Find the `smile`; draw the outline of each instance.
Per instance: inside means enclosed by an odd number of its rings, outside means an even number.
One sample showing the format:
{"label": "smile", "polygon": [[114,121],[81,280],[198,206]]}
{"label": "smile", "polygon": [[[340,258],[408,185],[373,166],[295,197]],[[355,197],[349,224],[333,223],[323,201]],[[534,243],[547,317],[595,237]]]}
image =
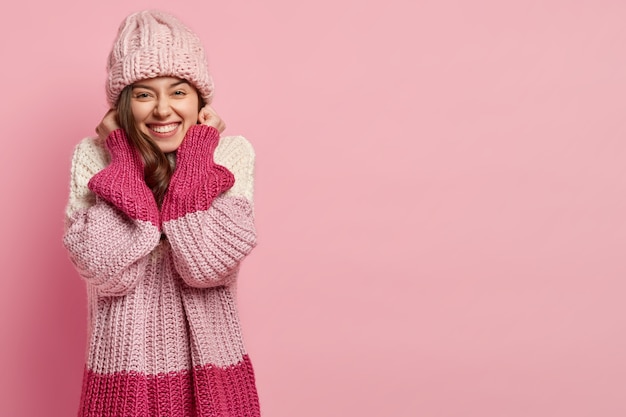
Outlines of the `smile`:
{"label": "smile", "polygon": [[178,127],[180,123],[169,123],[171,124],[161,125],[147,125],[149,129],[156,133],[163,134],[171,133],[172,132]]}

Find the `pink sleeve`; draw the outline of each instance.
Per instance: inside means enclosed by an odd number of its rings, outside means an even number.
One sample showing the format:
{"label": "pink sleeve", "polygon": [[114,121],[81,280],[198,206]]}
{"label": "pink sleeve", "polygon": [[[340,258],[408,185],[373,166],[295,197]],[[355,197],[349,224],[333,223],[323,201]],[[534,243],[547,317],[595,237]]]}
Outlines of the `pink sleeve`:
{"label": "pink sleeve", "polygon": [[[200,144],[207,147],[201,152],[185,152],[185,165],[180,165],[178,159],[177,167],[168,191],[172,198],[166,197],[162,213],[162,228],[170,243],[176,269],[188,286],[204,288],[230,284],[235,279],[240,263],[252,250],[256,244],[252,198],[254,161],[254,150],[243,137],[227,137],[219,141],[215,129],[197,132],[208,136],[197,136],[205,140]],[[212,199],[211,190],[219,189],[220,184],[228,184]],[[198,185],[202,177],[206,182]],[[203,175],[203,167],[207,168]]]}
{"label": "pink sleeve", "polygon": [[102,295],[123,295],[133,290],[138,280],[143,274],[150,252],[159,244],[160,232],[154,224],[148,221],[134,220],[104,200],[98,199],[95,205],[86,210],[78,210],[69,218],[63,241],[73,263],[82,277],[91,285],[95,286]]}
{"label": "pink sleeve", "polygon": [[105,200],[126,214],[130,218],[138,220],[149,221],[156,225],[160,223],[158,207],[153,194],[146,184],[144,178],[144,168],[142,160],[135,148],[131,145],[125,132],[121,129],[117,129],[109,134],[105,142],[111,158],[110,164],[92,176],[88,183],[88,188],[101,198]]}
{"label": "pink sleeve", "polygon": [[[66,211],[66,225],[63,242],[69,253],[70,258],[82,277],[104,295],[123,295],[132,290],[143,273],[148,260],[148,254],[158,245],[161,234],[154,220],[156,207],[146,203],[142,206],[151,208],[138,210],[139,206],[137,197],[146,193],[137,192],[137,184],[131,187],[122,185],[128,182],[133,183],[128,175],[119,175],[115,180],[104,181],[105,177],[115,172],[111,169],[114,164],[109,162],[110,155],[101,143],[93,139],[86,139],[77,146],[72,161],[69,202]],[[101,189],[106,188],[111,191],[104,198],[100,196]],[[94,182],[94,178],[99,178],[99,183]],[[137,219],[132,217],[140,212]],[[90,184],[95,190],[91,190]]]}
{"label": "pink sleeve", "polygon": [[170,242],[176,268],[185,282],[189,285],[195,287],[210,287],[230,284],[235,278],[239,264],[252,250],[256,244],[256,235],[253,219],[252,205],[246,198],[222,195],[216,198],[207,210],[192,212],[173,220],[168,221],[163,224],[163,229]]}

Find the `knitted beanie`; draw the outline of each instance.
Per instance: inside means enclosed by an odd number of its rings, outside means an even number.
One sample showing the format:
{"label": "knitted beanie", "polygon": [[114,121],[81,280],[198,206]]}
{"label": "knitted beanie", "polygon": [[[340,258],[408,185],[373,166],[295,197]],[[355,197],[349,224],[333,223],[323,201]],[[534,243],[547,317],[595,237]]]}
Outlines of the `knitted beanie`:
{"label": "knitted beanie", "polygon": [[166,76],[175,77],[187,80],[195,87],[206,104],[211,103],[214,87],[208,68],[207,59],[199,37],[175,17],[163,12],[151,10],[145,10],[130,15],[122,22],[108,59],[108,75],[106,90],[108,102],[111,107],[116,107],[121,92],[126,86],[144,79]]}

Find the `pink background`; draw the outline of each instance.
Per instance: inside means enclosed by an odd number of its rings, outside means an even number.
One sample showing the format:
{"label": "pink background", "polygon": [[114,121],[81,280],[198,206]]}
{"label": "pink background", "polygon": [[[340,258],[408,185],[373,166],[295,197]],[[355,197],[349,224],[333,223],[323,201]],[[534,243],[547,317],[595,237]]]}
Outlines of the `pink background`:
{"label": "pink background", "polygon": [[127,13],[151,6],[174,12],[200,34],[208,50],[217,87],[215,107],[228,124],[227,133],[247,135],[257,149],[256,207],[260,244],[242,268],[240,300],[245,339],[255,367],[265,417],[474,416],[481,417],[626,416],[626,262],[626,117],[626,4],[622,1],[465,1],[365,0],[176,2],[133,0],[98,2],[59,0],[52,2],[12,2],[0,26],[2,153],[0,167],[2,249],[0,291],[1,348],[0,416],[74,416],[79,398],[85,346],[86,307],[84,289],[61,244],[70,157],[75,143],[92,132],[106,109],[104,93],[105,61],[119,23]]}

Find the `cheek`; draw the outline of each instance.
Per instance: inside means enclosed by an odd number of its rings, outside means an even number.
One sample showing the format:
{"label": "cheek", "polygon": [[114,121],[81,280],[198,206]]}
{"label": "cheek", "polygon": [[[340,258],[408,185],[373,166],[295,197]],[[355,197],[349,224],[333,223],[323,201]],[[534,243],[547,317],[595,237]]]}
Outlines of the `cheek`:
{"label": "cheek", "polygon": [[198,121],[198,117],[200,109],[199,107],[200,103],[197,95],[188,97],[188,100],[185,100],[184,106],[184,110],[185,118],[190,124],[196,124]]}
{"label": "cheek", "polygon": [[199,113],[198,104],[197,102],[193,103],[190,103],[190,104],[186,112],[187,114],[187,118],[192,124],[196,124],[198,121],[198,117]]}
{"label": "cheek", "polygon": [[144,121],[150,112],[149,107],[142,103],[132,102],[131,103],[131,110],[134,120],[137,125]]}
{"label": "cheek", "polygon": [[189,113],[188,117],[186,118],[188,122],[189,125],[197,124],[198,120],[198,116],[197,112],[196,114]]}

